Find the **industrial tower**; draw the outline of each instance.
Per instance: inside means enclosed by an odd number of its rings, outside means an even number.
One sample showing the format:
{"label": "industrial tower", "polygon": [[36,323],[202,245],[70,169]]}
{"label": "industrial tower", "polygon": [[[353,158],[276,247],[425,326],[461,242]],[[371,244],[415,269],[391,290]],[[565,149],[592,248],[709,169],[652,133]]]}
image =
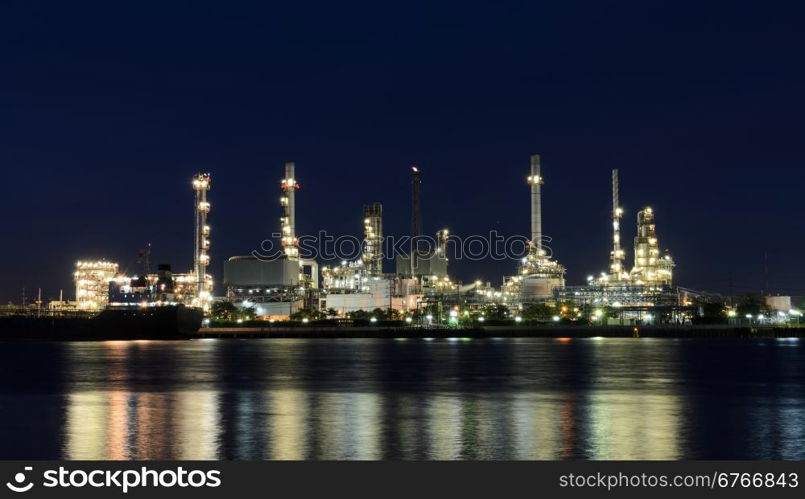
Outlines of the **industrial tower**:
{"label": "industrial tower", "polygon": [[290,260],[294,260],[298,258],[299,254],[298,247],[298,240],[296,236],[295,217],[295,191],[300,188],[295,179],[295,162],[285,162],[285,177],[281,182],[281,187],[284,195],[279,199],[283,208],[283,215],[280,219],[282,235],[281,242],[285,256]]}
{"label": "industrial tower", "polygon": [[525,301],[532,299],[543,299],[551,297],[553,288],[564,286],[565,267],[550,258],[543,244],[541,193],[541,187],[544,182],[541,173],[541,163],[539,155],[532,155],[530,175],[527,180],[531,187],[531,238],[529,252],[522,262],[519,279],[519,288],[520,298]]}
{"label": "industrial tower", "polygon": [[379,201],[363,207],[364,221],[364,248],[362,260],[368,273],[375,276],[382,274],[383,266],[382,239],[383,239],[382,224],[382,205]]}
{"label": "industrial tower", "polygon": [[610,280],[617,281],[628,280],[629,274],[625,271],[624,266],[625,254],[621,247],[620,225],[623,211],[619,203],[619,178],[617,169],[612,169],[612,215],[613,237],[613,248],[611,252],[610,275]]}
{"label": "industrial tower", "polygon": [[663,285],[670,285],[672,281],[672,270],[675,264],[668,252],[661,258],[654,217],[653,208],[647,207],[637,213],[637,234],[634,240],[634,267],[631,272],[631,278],[638,284]]}
{"label": "industrial tower", "polygon": [[194,267],[196,290],[195,305],[208,309],[211,296],[211,281],[208,277],[207,270],[210,260],[209,254],[210,244],[210,229],[207,220],[210,210],[210,204],[207,200],[207,193],[211,187],[211,177],[209,173],[199,173],[194,176],[192,185],[196,195],[196,205]]}

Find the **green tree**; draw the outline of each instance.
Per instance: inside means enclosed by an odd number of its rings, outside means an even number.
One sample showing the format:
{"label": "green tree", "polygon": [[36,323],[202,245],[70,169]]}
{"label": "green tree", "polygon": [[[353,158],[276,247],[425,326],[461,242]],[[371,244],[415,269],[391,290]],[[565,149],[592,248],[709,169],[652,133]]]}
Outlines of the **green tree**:
{"label": "green tree", "polygon": [[694,305],[698,307],[700,316],[709,319],[725,318],[725,305],[723,300],[720,297],[711,299],[699,298],[694,299]]}
{"label": "green tree", "polygon": [[355,310],[357,311],[348,312],[347,317],[354,320],[368,320],[373,314],[369,312],[364,310]]}
{"label": "green tree", "polygon": [[215,301],[211,307],[211,318],[218,320],[224,320],[231,321],[236,319],[239,314],[239,311],[233,303],[226,301]]}
{"label": "green tree", "polygon": [[555,308],[543,303],[532,303],[524,306],[523,311],[523,317],[527,319],[548,320],[557,315],[557,311]]}
{"label": "green tree", "polygon": [[484,314],[486,318],[494,320],[498,320],[505,319],[508,315],[508,308],[501,304],[491,304],[484,307]]}
{"label": "green tree", "polygon": [[762,297],[758,295],[748,294],[742,297],[741,297],[737,305],[737,313],[742,317],[748,314],[755,316],[762,314],[769,314],[769,309]]}
{"label": "green tree", "polygon": [[291,320],[300,321],[304,319],[313,320],[318,320],[325,317],[325,314],[322,312],[313,310],[309,310],[303,309],[291,314],[290,318]]}

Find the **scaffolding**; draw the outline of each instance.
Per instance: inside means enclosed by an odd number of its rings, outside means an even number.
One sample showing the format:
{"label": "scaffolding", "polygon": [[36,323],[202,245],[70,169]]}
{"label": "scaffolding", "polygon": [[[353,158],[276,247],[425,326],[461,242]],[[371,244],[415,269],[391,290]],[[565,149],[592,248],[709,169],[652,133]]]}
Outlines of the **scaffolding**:
{"label": "scaffolding", "polygon": [[382,204],[378,202],[363,207],[364,219],[364,247],[362,259],[368,273],[374,276],[381,275],[383,271],[383,261],[382,242],[383,238],[382,217]]}
{"label": "scaffolding", "polygon": [[684,298],[684,290],[666,285],[646,285],[627,283],[623,284],[594,284],[583,286],[568,286],[554,289],[555,301],[589,312],[596,309],[601,316],[606,315],[617,323],[625,324],[630,322],[651,320],[669,323],[683,323],[696,313],[696,309]]}
{"label": "scaffolding", "polygon": [[660,256],[659,244],[657,236],[653,208],[647,207],[638,212],[637,234],[634,240],[634,260],[635,264],[630,276],[636,284],[670,285],[672,281],[672,271],[674,263],[669,253]]}
{"label": "scaffolding", "polygon": [[118,272],[118,264],[101,259],[92,261],[80,261],[76,262],[76,269],[74,272],[74,281],[76,288],[76,305],[79,310],[99,310],[104,308],[108,304],[109,298],[109,285],[110,281],[114,280]]}

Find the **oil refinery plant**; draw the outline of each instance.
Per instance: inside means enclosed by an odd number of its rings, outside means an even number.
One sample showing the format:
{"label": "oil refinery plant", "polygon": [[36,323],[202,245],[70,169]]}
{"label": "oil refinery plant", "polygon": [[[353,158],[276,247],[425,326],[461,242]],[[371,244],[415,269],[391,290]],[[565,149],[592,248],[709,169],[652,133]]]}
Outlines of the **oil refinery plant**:
{"label": "oil refinery plant", "polygon": [[619,175],[617,169],[612,171],[612,206],[611,211],[613,236],[609,272],[602,272],[597,276],[589,275],[587,284],[580,286],[564,286],[555,288],[554,295],[558,302],[571,303],[578,307],[607,307],[615,312],[618,322],[627,319],[644,321],[662,313],[668,321],[681,322],[685,313],[691,311],[689,306],[695,292],[681,288],[674,288],[672,284],[674,262],[668,250],[661,252],[656,229],[654,209],[645,207],[637,213],[637,227],[633,247],[634,263],[631,270],[627,271],[625,253],[621,245],[621,222],[624,212],[619,202]]}
{"label": "oil refinery plant", "polygon": [[280,230],[281,254],[268,257],[258,255],[234,256],[225,261],[223,282],[225,289],[225,299],[241,308],[254,308],[255,315],[268,318],[287,318],[299,311],[309,309],[318,309],[318,289],[319,285],[318,264],[315,260],[300,259],[298,238],[296,234],[296,192],[301,187],[295,176],[295,163],[288,161],[285,165],[285,176],[280,182],[282,215],[280,219]]}
{"label": "oil refinery plant", "polygon": [[542,199],[541,190],[544,182],[541,171],[541,161],[539,155],[532,155],[530,174],[527,179],[530,186],[531,206],[531,235],[528,254],[522,259],[518,275],[505,278],[502,291],[503,302],[508,304],[519,305],[527,303],[552,299],[554,289],[564,287],[566,268],[553,259],[544,245],[542,227]]}
{"label": "oil refinery plant", "polygon": [[[111,306],[129,306],[136,303],[159,304],[183,304],[209,311],[215,302],[226,302],[256,319],[278,321],[309,312],[343,319],[357,312],[383,311],[398,318],[433,316],[437,322],[460,313],[481,315],[488,306],[504,306],[510,318],[518,318],[526,308],[534,304],[561,309],[565,317],[607,309],[606,322],[631,323],[654,317],[681,324],[695,311],[691,305],[698,293],[673,285],[674,262],[668,251],[660,247],[654,210],[649,206],[638,211],[631,269],[627,265],[627,255],[620,239],[624,214],[620,201],[618,169],[611,172],[611,209],[612,243],[607,271],[589,277],[584,285],[566,285],[566,268],[556,258],[543,231],[542,189],[545,184],[540,155],[531,155],[528,181],[530,200],[530,234],[526,253],[510,276],[506,276],[498,289],[487,282],[464,283],[449,276],[448,246],[452,237],[447,229],[437,230],[434,237],[425,237],[422,210],[422,169],[411,166],[411,218],[410,241],[404,254],[386,255],[382,202],[365,203],[361,212],[363,234],[361,252],[357,258],[335,262],[320,262],[301,256],[296,217],[297,194],[300,188],[294,162],[287,162],[279,186],[279,251],[271,257],[255,253],[230,257],[223,264],[223,288],[215,292],[210,271],[211,228],[209,224],[211,176],[202,172],[193,177],[195,220],[193,267],[189,272],[173,274],[169,265],[160,265],[156,273],[147,269],[140,275],[129,276],[120,271],[118,264],[104,259],[79,261],[75,268],[76,302],[54,302],[53,307],[93,310]],[[394,266],[393,272],[384,271],[384,262]]]}
{"label": "oil refinery plant", "polygon": [[59,301],[51,303],[50,308],[62,310],[96,311],[108,307],[155,306],[180,304],[209,311],[212,300],[213,278],[207,270],[210,263],[211,229],[207,221],[211,206],[206,196],[211,187],[211,174],[199,173],[192,178],[192,187],[195,194],[194,210],[195,216],[193,269],[185,273],[174,274],[169,264],[159,264],[157,273],[152,273],[147,262],[150,248],[146,250],[144,268],[142,274],[128,275],[119,269],[119,264],[105,259],[81,260],[77,262],[73,276],[76,290],[76,300],[72,302]]}

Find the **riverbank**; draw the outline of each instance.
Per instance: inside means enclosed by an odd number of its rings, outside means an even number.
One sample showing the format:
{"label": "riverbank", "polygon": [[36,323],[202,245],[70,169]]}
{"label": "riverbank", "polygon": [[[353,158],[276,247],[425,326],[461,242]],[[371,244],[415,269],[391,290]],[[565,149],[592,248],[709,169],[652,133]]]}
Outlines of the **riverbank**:
{"label": "riverbank", "polygon": [[684,338],[707,337],[757,338],[796,338],[805,337],[805,327],[741,327],[721,325],[701,326],[566,326],[559,325],[521,326],[489,326],[470,328],[440,328],[359,326],[326,327],[301,325],[296,326],[246,327],[221,327],[203,328],[193,335],[194,338],[485,338],[508,337],[575,338],[608,337]]}

